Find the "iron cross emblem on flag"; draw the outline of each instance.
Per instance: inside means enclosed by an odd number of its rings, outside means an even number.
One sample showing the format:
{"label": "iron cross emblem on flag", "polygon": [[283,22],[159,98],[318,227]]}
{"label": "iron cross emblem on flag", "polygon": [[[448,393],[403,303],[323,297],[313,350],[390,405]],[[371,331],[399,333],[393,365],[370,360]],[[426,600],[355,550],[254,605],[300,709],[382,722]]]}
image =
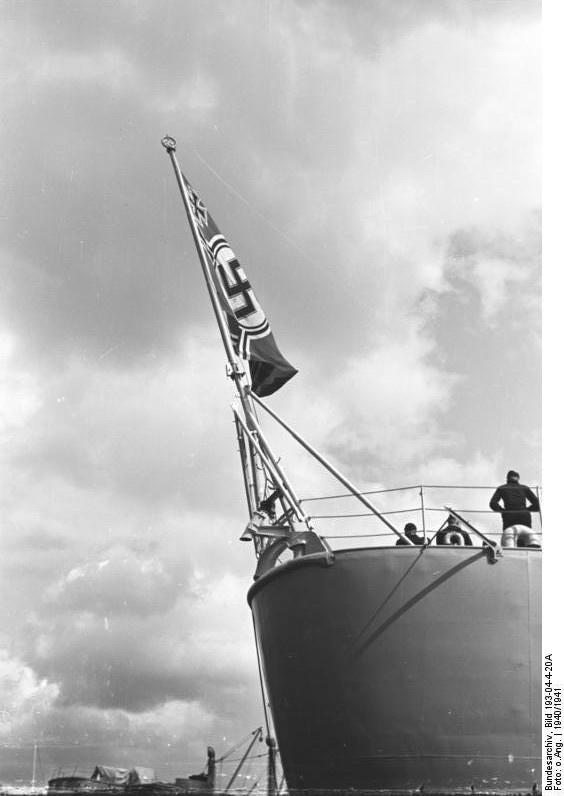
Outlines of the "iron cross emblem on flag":
{"label": "iron cross emblem on flag", "polygon": [[208,225],[208,213],[207,209],[199,197],[195,193],[188,183],[187,188],[196,221],[201,228]]}

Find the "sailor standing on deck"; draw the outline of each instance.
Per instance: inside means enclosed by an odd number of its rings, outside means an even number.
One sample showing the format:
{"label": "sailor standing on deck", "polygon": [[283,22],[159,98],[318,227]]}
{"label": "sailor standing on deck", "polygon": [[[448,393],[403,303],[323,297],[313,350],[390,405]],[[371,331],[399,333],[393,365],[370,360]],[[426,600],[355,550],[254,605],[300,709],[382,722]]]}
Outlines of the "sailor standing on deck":
{"label": "sailor standing on deck", "polygon": [[501,542],[502,547],[540,547],[540,541],[537,535],[531,531],[532,523],[531,513],[540,511],[539,500],[532,490],[527,486],[519,483],[519,473],[511,469],[507,474],[506,484],[500,485],[495,491],[490,501],[490,508],[494,511],[502,513],[503,532]]}

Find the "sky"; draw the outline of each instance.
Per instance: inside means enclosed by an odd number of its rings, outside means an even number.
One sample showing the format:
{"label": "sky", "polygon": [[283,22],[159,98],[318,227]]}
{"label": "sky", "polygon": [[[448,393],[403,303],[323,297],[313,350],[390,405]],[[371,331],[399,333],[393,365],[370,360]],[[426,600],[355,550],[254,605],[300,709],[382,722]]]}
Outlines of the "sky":
{"label": "sky", "polygon": [[[153,766],[163,781],[201,770],[210,743],[220,754],[264,722],[251,617],[245,598],[256,563],[249,546],[238,542],[247,517],[230,406],[234,393],[171,165],[159,139],[174,135],[180,165],[243,264],[284,354],[300,372],[268,402],[355,483],[368,490],[416,484],[496,486],[513,467],[530,486],[541,485],[541,5],[535,0],[166,0],[17,0],[1,0],[1,78],[3,83],[0,338],[1,527],[0,532],[0,782],[29,778],[33,743],[39,741],[45,778],[59,767],[93,770],[95,764]],[[304,497],[342,492],[273,429],[271,433],[297,493]]]}

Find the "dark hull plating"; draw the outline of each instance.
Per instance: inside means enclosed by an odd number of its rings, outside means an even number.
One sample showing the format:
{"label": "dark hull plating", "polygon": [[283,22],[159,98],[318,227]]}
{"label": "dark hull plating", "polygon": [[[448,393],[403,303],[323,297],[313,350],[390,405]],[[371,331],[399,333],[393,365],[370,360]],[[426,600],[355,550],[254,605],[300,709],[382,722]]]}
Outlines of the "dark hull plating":
{"label": "dark hull plating", "polygon": [[276,568],[259,579],[249,592],[283,767],[290,789],[355,789],[411,790],[424,785],[428,792],[484,791],[526,792],[540,779],[541,716],[540,653],[540,550],[507,549],[496,563],[490,563],[481,548],[452,547],[417,549],[405,547],[339,551],[330,566],[323,555],[306,556]]}

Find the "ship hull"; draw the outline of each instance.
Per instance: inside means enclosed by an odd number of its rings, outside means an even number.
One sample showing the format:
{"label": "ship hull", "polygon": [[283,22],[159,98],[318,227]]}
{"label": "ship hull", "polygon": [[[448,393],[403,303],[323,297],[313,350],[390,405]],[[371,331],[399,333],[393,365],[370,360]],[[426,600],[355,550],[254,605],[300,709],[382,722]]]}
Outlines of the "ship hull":
{"label": "ship hull", "polygon": [[282,763],[289,789],[376,789],[408,791],[424,786],[427,791],[450,793],[462,790],[509,792],[530,791],[534,781],[540,781],[541,709],[540,610],[541,555],[539,550],[508,550],[493,564],[481,548],[439,547],[424,548],[396,547],[337,551],[332,563],[322,554],[300,557],[266,573],[251,587],[249,594]]}

